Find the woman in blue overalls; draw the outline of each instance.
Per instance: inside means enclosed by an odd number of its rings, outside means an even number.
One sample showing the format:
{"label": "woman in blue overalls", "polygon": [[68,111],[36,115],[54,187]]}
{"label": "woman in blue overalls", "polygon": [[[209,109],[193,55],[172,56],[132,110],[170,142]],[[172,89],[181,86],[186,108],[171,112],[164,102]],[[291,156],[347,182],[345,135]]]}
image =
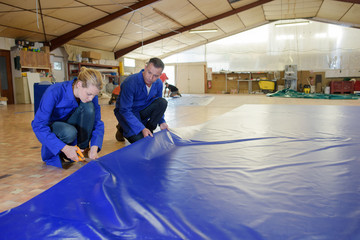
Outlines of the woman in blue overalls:
{"label": "woman in blue overalls", "polygon": [[82,67],[77,79],[52,85],[47,89],[42,97],[39,107],[31,124],[34,132],[36,136],[42,145],[41,154],[43,160],[46,164],[61,167],[64,160],[78,160],[76,144],[80,149],[88,151],[88,157],[94,159],[98,158],[98,153],[102,146],[104,131],[104,124],[101,118],[101,114],[97,96],[102,87],[102,77],[99,71]]}

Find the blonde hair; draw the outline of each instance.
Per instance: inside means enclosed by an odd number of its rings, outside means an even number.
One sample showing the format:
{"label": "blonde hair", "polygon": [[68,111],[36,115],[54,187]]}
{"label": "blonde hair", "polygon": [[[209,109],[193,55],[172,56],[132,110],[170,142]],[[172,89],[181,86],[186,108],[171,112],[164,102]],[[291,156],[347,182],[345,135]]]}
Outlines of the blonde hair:
{"label": "blonde hair", "polygon": [[102,88],[103,82],[101,73],[97,70],[89,68],[83,67],[82,67],[78,76],[78,81],[81,81],[82,83],[82,87],[86,88],[89,84],[96,86],[100,91]]}

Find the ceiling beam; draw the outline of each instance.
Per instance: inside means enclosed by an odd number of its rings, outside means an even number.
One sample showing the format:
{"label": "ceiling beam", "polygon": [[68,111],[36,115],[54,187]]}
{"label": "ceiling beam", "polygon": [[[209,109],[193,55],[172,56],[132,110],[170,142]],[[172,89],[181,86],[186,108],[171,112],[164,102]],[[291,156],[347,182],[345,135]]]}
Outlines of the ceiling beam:
{"label": "ceiling beam", "polygon": [[54,39],[49,42],[50,48],[51,51],[61,46],[66,43],[85,32],[86,32],[100,26],[109,22],[117,18],[133,11],[137,9],[139,9],[155,2],[160,1],[158,0],[145,0],[138,2],[128,7],[126,7],[118,11],[108,15],[104,17],[94,21],[79,28],[71,31],[61,36]]}
{"label": "ceiling beam", "polygon": [[337,1],[351,3],[356,4],[360,4],[360,0],[335,0]]}
{"label": "ceiling beam", "polygon": [[218,15],[204,20],[178,29],[164,34],[144,41],[133,45],[115,52],[115,59],[116,59],[140,47],[160,40],[166,38],[170,37],[189,30],[218,20],[247,10],[267,3],[272,1],[274,0],[260,0],[244,6]]}

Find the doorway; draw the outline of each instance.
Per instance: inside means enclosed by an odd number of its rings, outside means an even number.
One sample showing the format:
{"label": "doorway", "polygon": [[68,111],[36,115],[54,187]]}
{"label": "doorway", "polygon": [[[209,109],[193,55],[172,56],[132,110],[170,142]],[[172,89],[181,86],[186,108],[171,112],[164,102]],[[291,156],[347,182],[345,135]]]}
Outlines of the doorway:
{"label": "doorway", "polygon": [[177,64],[176,69],[176,79],[178,80],[176,83],[181,93],[194,94],[198,94],[205,93],[205,85],[204,87],[205,79],[205,67],[206,67],[205,63],[199,63]]}
{"label": "doorway", "polygon": [[319,93],[323,92],[322,85],[322,75],[316,75],[315,80],[315,82],[316,92]]}
{"label": "doorway", "polygon": [[0,50],[0,85],[1,97],[7,97],[8,101],[7,103],[10,104],[14,104],[13,84],[12,84],[11,63],[10,51],[2,50]]}

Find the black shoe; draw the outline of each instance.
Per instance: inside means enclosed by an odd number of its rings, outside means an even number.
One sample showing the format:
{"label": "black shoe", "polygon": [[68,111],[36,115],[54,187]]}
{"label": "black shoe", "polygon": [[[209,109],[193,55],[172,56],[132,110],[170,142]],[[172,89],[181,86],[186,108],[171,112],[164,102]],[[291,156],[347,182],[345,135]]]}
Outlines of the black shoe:
{"label": "black shoe", "polygon": [[74,161],[70,160],[72,159],[67,158],[65,154],[62,151],[59,155],[61,160],[61,164],[63,169],[68,169],[73,165]]}
{"label": "black shoe", "polygon": [[62,162],[66,162],[70,163],[74,162],[74,161],[66,157],[66,155],[62,152],[61,151],[59,155]]}
{"label": "black shoe", "polygon": [[117,127],[117,131],[115,136],[117,141],[125,141],[125,139],[123,135],[123,130],[119,124],[115,127]]}

